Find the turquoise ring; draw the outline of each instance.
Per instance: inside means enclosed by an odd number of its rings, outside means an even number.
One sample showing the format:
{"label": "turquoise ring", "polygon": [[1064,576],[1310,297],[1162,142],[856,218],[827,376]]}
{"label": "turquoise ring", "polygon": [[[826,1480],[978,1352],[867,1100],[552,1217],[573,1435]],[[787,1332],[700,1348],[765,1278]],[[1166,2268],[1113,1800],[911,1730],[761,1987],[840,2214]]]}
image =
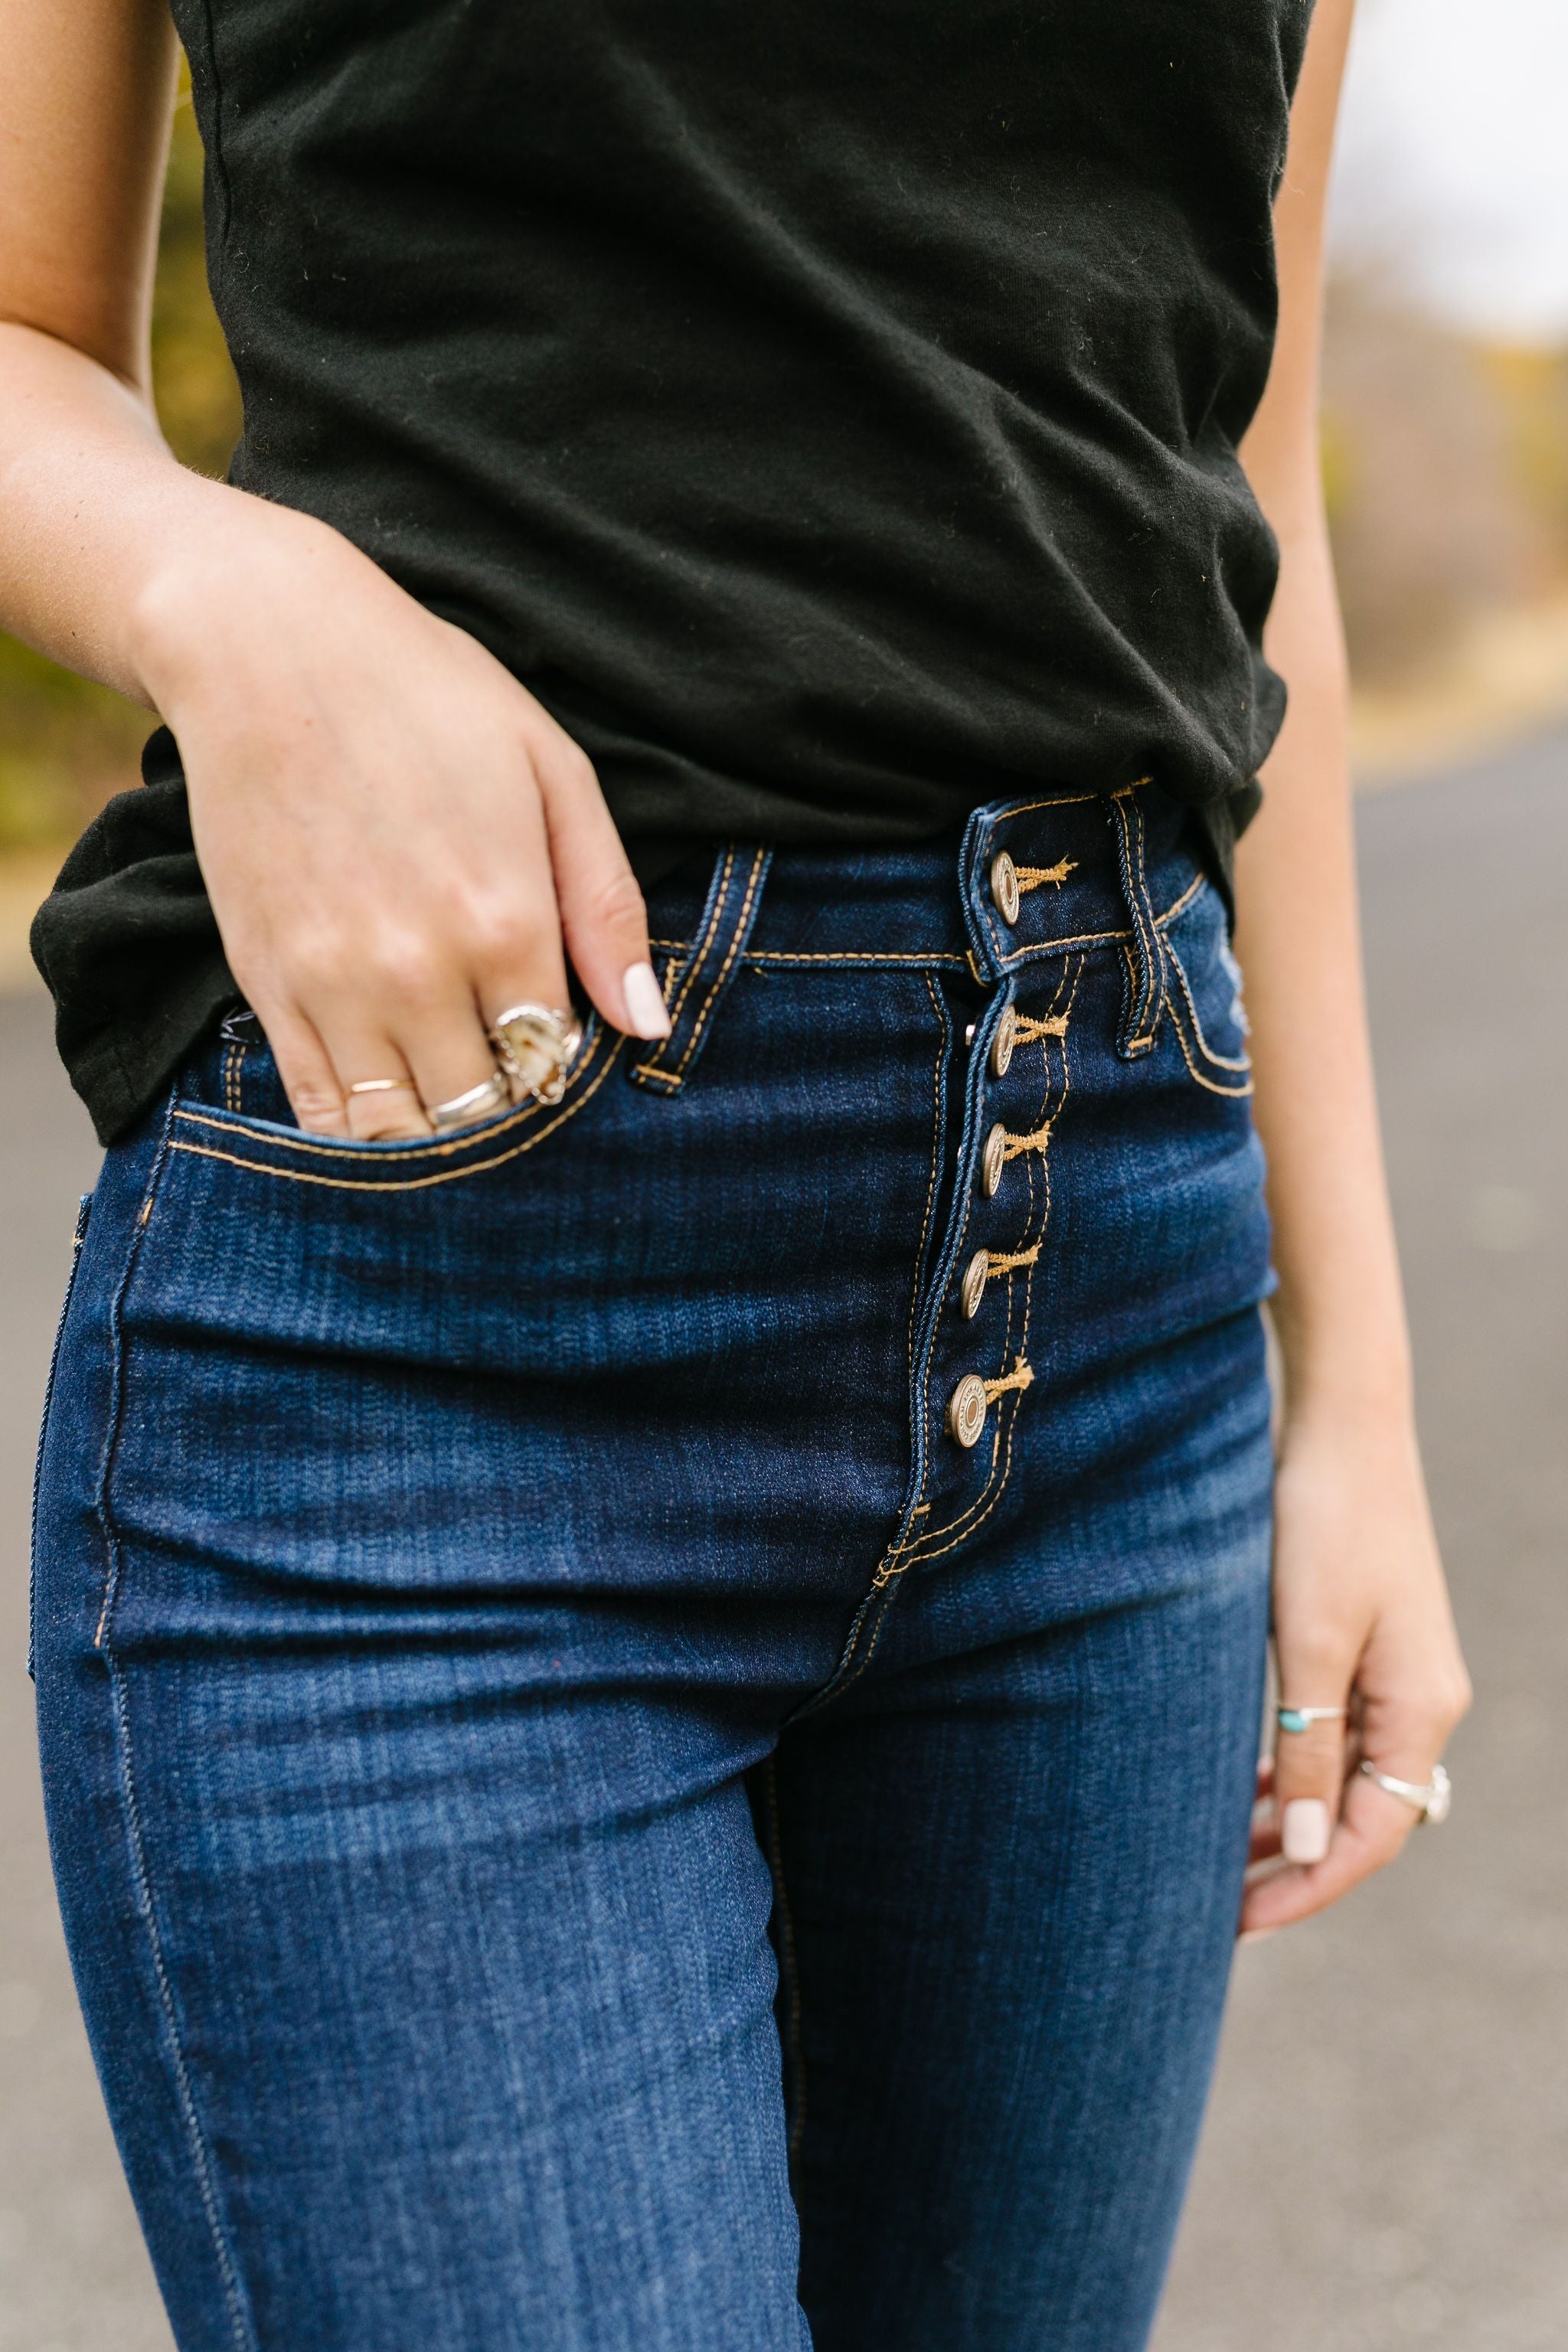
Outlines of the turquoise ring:
{"label": "turquoise ring", "polygon": [[1305,1732],[1314,1722],[1344,1719],[1348,1712],[1346,1706],[1290,1707],[1280,1706],[1276,1708],[1277,1721],[1281,1731],[1296,1734]]}

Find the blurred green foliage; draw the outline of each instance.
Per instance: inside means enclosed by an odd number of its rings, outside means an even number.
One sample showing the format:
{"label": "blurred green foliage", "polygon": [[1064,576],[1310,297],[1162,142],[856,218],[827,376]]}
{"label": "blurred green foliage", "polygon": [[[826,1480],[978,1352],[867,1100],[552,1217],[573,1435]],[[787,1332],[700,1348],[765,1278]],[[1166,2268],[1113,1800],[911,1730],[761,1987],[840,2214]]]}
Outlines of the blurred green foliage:
{"label": "blurred green foliage", "polygon": [[[63,848],[109,794],[136,782],[138,752],[152,725],[148,713],[117,694],[77,677],[0,635],[0,850]],[[213,476],[222,476],[239,430],[239,398],[206,286],[201,200],[203,158],[185,79],[182,74],[164,196],[153,319],[154,383],[160,418],[172,446],[184,462]]]}

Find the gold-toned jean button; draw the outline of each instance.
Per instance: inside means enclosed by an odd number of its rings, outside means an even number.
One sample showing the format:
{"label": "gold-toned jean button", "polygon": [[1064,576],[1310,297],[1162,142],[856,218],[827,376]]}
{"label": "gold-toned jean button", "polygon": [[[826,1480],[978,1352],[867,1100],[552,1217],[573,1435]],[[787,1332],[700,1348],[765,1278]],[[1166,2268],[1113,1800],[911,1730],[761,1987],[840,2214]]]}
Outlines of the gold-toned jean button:
{"label": "gold-toned jean button", "polygon": [[984,1384],[977,1375],[966,1374],[957,1383],[949,1401],[947,1421],[949,1432],[960,1445],[970,1449],[977,1443],[984,1430],[988,1403]]}
{"label": "gold-toned jean button", "polygon": [[963,1314],[972,1320],[980,1309],[989,1273],[989,1254],[982,1248],[974,1253],[965,1268],[961,1286],[961,1300]]}
{"label": "gold-toned jean button", "polygon": [[998,1080],[1005,1076],[1014,1053],[1016,1029],[1016,1015],[1013,1006],[1007,1005],[1002,1014],[993,1039],[990,1058],[993,1074]]}
{"label": "gold-toned jean button", "polygon": [[982,1191],[988,1200],[995,1195],[1001,1181],[1005,1160],[1007,1130],[998,1122],[990,1130],[983,1150],[981,1172]]}
{"label": "gold-toned jean button", "polygon": [[1005,850],[997,853],[992,861],[989,872],[990,887],[994,901],[1004,921],[1010,927],[1017,921],[1020,905],[1020,895],[1016,869],[1009,855]]}

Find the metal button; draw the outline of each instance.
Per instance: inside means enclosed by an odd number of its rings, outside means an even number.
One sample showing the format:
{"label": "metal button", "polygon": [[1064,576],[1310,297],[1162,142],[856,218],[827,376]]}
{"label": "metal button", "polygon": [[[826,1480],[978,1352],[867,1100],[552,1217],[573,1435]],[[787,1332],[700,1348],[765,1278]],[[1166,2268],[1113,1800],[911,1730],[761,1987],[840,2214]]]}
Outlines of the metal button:
{"label": "metal button", "polygon": [[964,1271],[961,1286],[961,1303],[963,1316],[972,1320],[980,1308],[989,1274],[989,1253],[982,1248],[973,1255]]}
{"label": "metal button", "polygon": [[1010,1004],[1004,1009],[993,1039],[990,1058],[993,1074],[999,1080],[1005,1076],[1014,1053],[1016,1029],[1016,1013]]}
{"label": "metal button", "polygon": [[947,1423],[950,1434],[964,1448],[973,1448],[982,1434],[985,1422],[988,1402],[984,1381],[975,1374],[963,1375],[952,1392],[947,1411]]}
{"label": "metal button", "polygon": [[1009,926],[1016,924],[1020,909],[1020,894],[1016,869],[1009,855],[1005,850],[997,853],[992,861],[989,872],[990,887],[994,901],[1004,921]]}
{"label": "metal button", "polygon": [[991,1129],[983,1150],[981,1173],[982,1190],[986,1198],[994,1198],[998,1189],[1004,1170],[1008,1135],[1005,1127],[998,1122]]}

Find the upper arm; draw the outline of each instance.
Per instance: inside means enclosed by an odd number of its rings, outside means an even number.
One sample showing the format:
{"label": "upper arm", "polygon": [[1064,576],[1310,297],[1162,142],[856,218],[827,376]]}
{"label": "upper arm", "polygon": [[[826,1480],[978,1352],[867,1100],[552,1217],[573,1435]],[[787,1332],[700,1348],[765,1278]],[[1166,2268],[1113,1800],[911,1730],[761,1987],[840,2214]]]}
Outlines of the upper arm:
{"label": "upper arm", "polygon": [[1268,387],[1240,453],[1260,505],[1283,538],[1295,523],[1316,515],[1321,502],[1317,435],[1327,200],[1337,112],[1354,0],[1318,0],[1292,110],[1285,173],[1274,210],[1279,295],[1278,332]]}
{"label": "upper arm", "polygon": [[151,297],[160,199],[173,99],[176,47],[166,0],[4,0],[5,75],[0,79],[0,320],[37,329],[75,346],[144,392],[148,389]]}

